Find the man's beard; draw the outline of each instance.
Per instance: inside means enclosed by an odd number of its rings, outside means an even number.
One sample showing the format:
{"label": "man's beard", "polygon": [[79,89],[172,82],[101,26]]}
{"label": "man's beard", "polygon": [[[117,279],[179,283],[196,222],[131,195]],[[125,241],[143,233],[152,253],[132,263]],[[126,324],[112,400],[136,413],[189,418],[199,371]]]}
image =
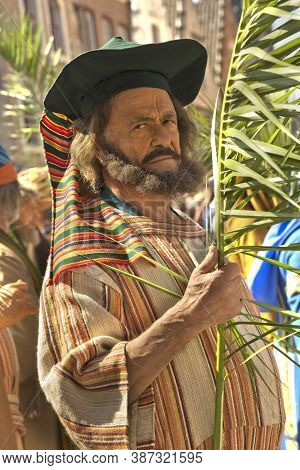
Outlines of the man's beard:
{"label": "man's beard", "polygon": [[[142,194],[151,192],[163,194],[175,198],[183,194],[194,194],[202,187],[205,173],[203,166],[199,160],[193,159],[188,157],[183,154],[179,155],[174,150],[167,148],[158,148],[147,154],[140,165],[136,164],[122,152],[106,142],[101,145],[103,153],[101,157],[101,164],[112,178],[125,185],[131,185],[135,186],[137,191]],[[146,168],[144,165],[156,157],[170,155],[179,162],[178,168],[173,171],[158,171]]]}

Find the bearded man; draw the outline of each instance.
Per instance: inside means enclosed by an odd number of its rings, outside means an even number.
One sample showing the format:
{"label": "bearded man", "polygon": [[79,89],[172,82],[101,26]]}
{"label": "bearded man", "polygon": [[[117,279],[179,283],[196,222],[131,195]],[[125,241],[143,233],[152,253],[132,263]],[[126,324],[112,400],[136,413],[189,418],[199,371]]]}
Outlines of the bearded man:
{"label": "bearded man", "polygon": [[[183,107],[195,100],[203,80],[207,56],[204,47],[194,40],[178,40],[160,44],[140,45],[115,37],[97,51],[90,51],[76,58],[65,67],[46,97],[42,130],[53,189],[53,230],[51,254],[41,302],[38,360],[41,386],[74,443],[81,449],[208,449],[212,447],[214,418],[216,326],[239,314],[242,307],[241,299],[247,295],[238,267],[230,263],[216,270],[218,252],[213,246],[207,251],[203,229],[182,213],[171,207],[175,197],[198,190],[204,172],[192,154],[192,125]],[[234,370],[226,381],[224,409],[224,449],[276,449],[280,447],[284,418],[280,385],[273,356],[267,348],[254,362],[255,367],[251,378],[240,353],[233,354],[227,364],[227,372]],[[240,333],[255,336],[259,331],[251,325],[241,325]],[[264,344],[258,341],[253,345],[254,351]],[[243,313],[252,313],[248,305],[243,307]],[[231,351],[238,348],[232,340]]]}

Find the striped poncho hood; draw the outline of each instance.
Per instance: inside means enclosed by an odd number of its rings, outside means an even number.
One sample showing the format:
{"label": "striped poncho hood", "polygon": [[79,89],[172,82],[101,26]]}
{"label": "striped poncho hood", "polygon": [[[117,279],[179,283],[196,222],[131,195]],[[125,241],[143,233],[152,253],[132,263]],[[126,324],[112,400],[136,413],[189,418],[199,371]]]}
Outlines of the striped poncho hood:
{"label": "striped poncho hood", "polygon": [[45,155],[48,166],[51,183],[53,203],[52,212],[52,233],[50,257],[50,282],[54,282],[62,272],[94,263],[117,264],[131,264],[143,255],[149,255],[147,251],[133,229],[128,225],[117,211],[100,197],[82,197],[79,192],[78,171],[75,165],[70,162],[69,150],[74,134],[72,127],[72,121],[63,115],[46,111],[43,116],[41,122],[41,132],[44,143]]}

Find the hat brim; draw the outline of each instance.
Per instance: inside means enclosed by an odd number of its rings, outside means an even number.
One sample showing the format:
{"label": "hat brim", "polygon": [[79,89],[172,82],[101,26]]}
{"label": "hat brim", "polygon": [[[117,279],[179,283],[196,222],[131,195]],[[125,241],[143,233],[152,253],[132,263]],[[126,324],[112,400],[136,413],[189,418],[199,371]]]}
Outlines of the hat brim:
{"label": "hat brim", "polygon": [[63,114],[71,119],[82,118],[81,104],[87,93],[102,81],[126,71],[146,71],[158,73],[164,76],[168,81],[172,95],[184,106],[190,104],[196,97],[203,82],[207,60],[207,50],[198,42],[191,39],[182,39],[162,43],[141,45],[120,50],[106,49],[98,49],[81,54],[66,65],[48,92],[44,102],[45,108],[51,111]]}

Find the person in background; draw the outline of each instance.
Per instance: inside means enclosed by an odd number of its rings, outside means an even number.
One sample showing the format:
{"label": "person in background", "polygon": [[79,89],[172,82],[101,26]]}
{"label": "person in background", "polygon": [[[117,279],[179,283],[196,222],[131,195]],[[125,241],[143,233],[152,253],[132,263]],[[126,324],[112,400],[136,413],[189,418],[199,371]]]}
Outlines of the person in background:
{"label": "person in background", "polygon": [[35,194],[36,208],[38,215],[36,223],[37,228],[41,231],[42,234],[48,237],[50,236],[51,216],[51,207],[52,203],[51,192],[51,186],[47,166],[42,167],[33,167],[23,170],[18,173],[18,181],[22,189],[31,191]]}
{"label": "person in background", "polygon": [[[21,198],[17,175],[9,158],[3,147],[0,147],[1,168],[0,205],[1,209],[0,226],[0,285],[12,284],[21,279],[27,286],[27,291],[32,303],[32,314],[9,326],[6,330],[10,338],[10,350],[18,353],[20,388],[19,387],[20,408],[25,420],[26,433],[23,444],[25,449],[57,449],[60,445],[60,440],[57,422],[54,414],[41,393],[37,378],[36,350],[38,321],[37,316],[41,277],[22,246],[11,236],[10,227],[19,220],[19,211],[21,204]],[[47,433],[43,432],[46,425]]]}
{"label": "person in background", "polygon": [[18,180],[21,192],[21,198],[20,219],[14,231],[19,240],[25,247],[28,255],[40,272],[42,277],[45,273],[50,246],[51,204],[51,187],[47,167],[32,167],[18,172]]}
{"label": "person in background", "polygon": [[[19,407],[19,366],[16,352],[13,341],[7,327],[16,324],[24,318],[37,313],[37,306],[33,302],[28,292],[28,285],[19,279],[16,283],[7,284],[0,287],[0,414],[1,418],[0,427],[0,449],[23,450],[23,437],[25,432],[24,419]],[[0,188],[0,199],[1,197],[1,186]]]}
{"label": "person in background", "polygon": [[[14,342],[8,328],[16,324],[26,317],[38,314],[38,302],[32,298],[28,291],[28,285],[17,276],[14,283],[6,283],[4,273],[0,269],[0,414],[1,418],[0,425],[0,449],[24,449],[23,438],[25,433],[24,420],[19,407],[19,365]],[[1,209],[0,216],[0,257],[7,248],[1,243],[1,239],[5,239],[10,226],[19,216],[19,201],[20,197],[17,179],[17,174],[4,148],[0,144],[0,205]]]}
{"label": "person in background", "polygon": [[[251,266],[248,278],[248,283],[253,295],[256,300],[267,304],[281,307],[299,314],[300,310],[300,276],[295,272],[289,271],[283,268],[262,260],[255,259]],[[289,450],[300,450],[300,368],[277,350],[276,357],[283,384],[283,394],[286,412],[286,425],[282,448]],[[293,244],[300,244],[300,219],[296,219],[276,224],[270,228],[262,244],[271,248],[266,251],[261,251],[258,255],[292,266],[299,274],[300,264],[300,252],[293,249]],[[300,365],[299,353],[287,351],[282,342],[277,346],[293,360]],[[290,345],[300,352],[300,338],[292,335],[289,339]],[[290,249],[279,251],[274,248],[279,245],[288,245]],[[277,322],[283,322],[278,315],[268,315]],[[283,330],[281,336],[289,334]],[[299,320],[294,323],[299,325]]]}

